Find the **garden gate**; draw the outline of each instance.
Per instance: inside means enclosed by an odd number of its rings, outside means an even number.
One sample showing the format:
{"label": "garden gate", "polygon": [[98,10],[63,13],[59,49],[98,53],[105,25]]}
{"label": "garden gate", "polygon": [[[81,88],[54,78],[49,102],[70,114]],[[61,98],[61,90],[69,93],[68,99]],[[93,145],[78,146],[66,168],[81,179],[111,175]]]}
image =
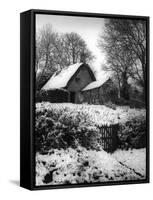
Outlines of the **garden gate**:
{"label": "garden gate", "polygon": [[110,126],[106,125],[98,126],[99,130],[100,128],[101,137],[102,141],[103,149],[108,152],[112,152],[116,150],[118,146],[118,137],[117,133],[119,128],[119,124],[114,124],[112,125],[108,125]]}

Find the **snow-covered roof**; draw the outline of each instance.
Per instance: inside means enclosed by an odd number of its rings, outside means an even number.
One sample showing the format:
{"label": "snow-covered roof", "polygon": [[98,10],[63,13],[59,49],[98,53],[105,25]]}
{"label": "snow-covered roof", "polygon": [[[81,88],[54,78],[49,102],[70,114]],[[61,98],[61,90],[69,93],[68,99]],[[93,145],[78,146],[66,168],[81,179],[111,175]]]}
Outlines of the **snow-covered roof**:
{"label": "snow-covered roof", "polygon": [[90,90],[96,88],[97,88],[103,85],[109,78],[107,77],[104,78],[104,77],[100,80],[99,80],[92,82],[85,87],[82,91]]}
{"label": "snow-covered roof", "polygon": [[49,80],[43,87],[42,89],[46,90],[53,89],[64,88],[67,84],[68,82],[74,74],[79,68],[83,63],[78,63],[71,65],[59,71],[55,72],[51,78]]}

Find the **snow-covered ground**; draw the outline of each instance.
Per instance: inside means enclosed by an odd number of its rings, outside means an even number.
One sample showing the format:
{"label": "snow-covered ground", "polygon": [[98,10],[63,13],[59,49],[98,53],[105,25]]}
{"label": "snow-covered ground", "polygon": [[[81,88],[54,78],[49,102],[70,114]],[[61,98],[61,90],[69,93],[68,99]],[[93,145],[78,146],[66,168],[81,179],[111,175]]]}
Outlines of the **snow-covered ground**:
{"label": "snow-covered ground", "polygon": [[145,149],[122,151],[118,150],[112,154],[110,154],[104,151],[95,151],[87,150],[81,147],[76,150],[69,148],[66,150],[52,150],[46,155],[42,155],[37,152],[36,159],[36,185],[46,185],[67,184],[88,183],[101,182],[118,181],[133,180],[137,180],[144,179],[146,174],[145,163],[146,153]]}
{"label": "snow-covered ground", "polygon": [[[40,153],[36,153],[36,185],[45,185],[70,184],[85,183],[104,182],[115,181],[136,180],[145,179],[146,173],[146,149],[121,150],[117,150],[112,154],[107,153],[103,150],[98,151],[92,150],[88,150],[80,146],[76,149],[68,148],[65,150],[63,149],[59,150],[55,149],[51,149],[46,155],[41,155]],[[89,105],[83,104],[83,105],[67,103],[52,103],[44,102],[42,103],[36,103],[36,111],[44,111],[51,110],[55,113],[60,113],[66,117],[76,118],[77,114],[82,112],[90,116],[90,120],[94,123],[98,125],[107,124],[124,123],[132,118],[145,117],[146,113],[145,109],[131,109],[128,107],[116,107],[116,111],[103,105]],[[62,112],[60,111],[65,110]]]}
{"label": "snow-covered ground", "polygon": [[50,109],[55,109],[55,111],[61,109],[67,108],[71,112],[72,110],[75,114],[75,112],[83,111],[89,115],[92,121],[99,125],[106,124],[124,123],[132,118],[135,118],[143,116],[147,115],[146,114],[146,110],[144,109],[138,109],[132,108],[132,109],[127,106],[120,106],[116,107],[116,110],[114,110],[110,108],[103,105],[93,105],[81,104],[63,103],[50,103],[47,102],[43,103],[38,103],[36,104],[36,108],[37,110]]}
{"label": "snow-covered ground", "polygon": [[135,170],[136,173],[140,173],[140,174],[144,175],[146,171],[146,149],[144,148],[142,149],[135,149],[126,151],[120,150],[118,150],[113,153],[113,157],[117,159],[117,161],[121,162],[124,165]]}

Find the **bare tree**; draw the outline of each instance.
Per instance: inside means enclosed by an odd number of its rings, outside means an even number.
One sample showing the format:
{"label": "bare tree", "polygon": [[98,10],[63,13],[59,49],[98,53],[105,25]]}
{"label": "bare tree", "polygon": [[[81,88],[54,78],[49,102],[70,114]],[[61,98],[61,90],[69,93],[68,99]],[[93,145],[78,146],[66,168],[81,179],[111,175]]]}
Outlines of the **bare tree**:
{"label": "bare tree", "polygon": [[59,37],[58,35],[53,29],[51,25],[48,24],[44,26],[39,30],[36,35],[36,58],[35,62],[36,74],[36,89],[41,89],[41,88],[46,81],[57,69],[56,68],[57,66],[54,60],[56,59],[54,57],[55,53],[55,48],[54,44],[56,44],[56,40],[57,42]]}
{"label": "bare tree", "polygon": [[36,49],[35,62],[35,73],[36,71],[36,74],[39,69],[39,64],[41,60],[42,56],[42,52],[40,46],[40,38],[38,34],[36,34]]}
{"label": "bare tree", "polygon": [[50,76],[56,71],[61,69],[72,64],[79,62],[87,62],[91,61],[94,57],[87,47],[86,43],[85,42],[81,37],[81,36],[76,33],[72,32],[73,33],[60,34],[54,31],[52,26],[50,24],[44,25],[42,29],[40,29],[36,36],[36,55],[35,64],[36,72],[40,72],[35,74],[37,79],[36,82],[36,88],[39,90]]}
{"label": "bare tree", "polygon": [[87,47],[86,43],[85,42],[81,37],[80,35],[74,32],[70,32],[72,33],[67,33],[63,35],[63,49],[65,56],[70,64],[72,64],[83,61],[84,62],[89,62],[94,59],[94,57],[91,52]]}
{"label": "bare tree", "polygon": [[141,83],[141,85],[143,88],[145,94],[146,60],[145,61],[146,54],[146,28],[145,21],[139,20],[134,20],[114,19],[110,19],[108,20],[107,20],[105,25],[106,29],[104,35],[101,34],[99,41],[99,46],[101,50],[107,54],[107,70],[114,72],[117,77],[119,77],[120,82],[122,82],[122,86],[123,96],[127,98],[129,94],[124,94],[125,90],[127,93],[127,85],[128,87],[127,81],[129,77],[130,77],[136,80]]}
{"label": "bare tree", "polygon": [[85,62],[89,62],[94,59],[94,57],[91,52],[87,47],[86,43],[85,42],[81,37],[81,36],[76,33],[72,32],[73,33],[60,34],[54,31],[51,25],[47,24],[37,33],[36,42],[36,69],[38,69],[38,66],[42,64],[43,62],[42,66],[43,70],[50,70],[55,68],[60,69],[71,64],[73,64],[81,61]]}
{"label": "bare tree", "polygon": [[55,32],[50,24],[48,24],[44,26],[43,27],[40,31],[39,34],[40,40],[40,44],[39,48],[42,53],[41,52],[42,56],[42,59],[44,62],[45,63],[44,66],[45,69],[49,68],[53,68],[54,66],[54,57],[56,50],[55,44],[58,43],[59,39],[59,37],[58,33]]}

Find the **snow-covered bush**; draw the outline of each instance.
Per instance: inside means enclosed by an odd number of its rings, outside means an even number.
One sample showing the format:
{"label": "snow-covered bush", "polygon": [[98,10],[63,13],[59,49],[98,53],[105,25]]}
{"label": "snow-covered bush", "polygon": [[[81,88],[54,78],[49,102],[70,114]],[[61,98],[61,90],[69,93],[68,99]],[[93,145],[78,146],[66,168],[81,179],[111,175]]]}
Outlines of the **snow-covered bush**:
{"label": "snow-covered bush", "polygon": [[[36,149],[39,151],[48,151],[51,147],[55,147],[59,149],[60,147],[64,148],[71,147],[75,148],[79,144],[87,148],[98,149],[101,143],[99,137],[100,139],[99,131],[96,126],[101,126],[105,124],[109,125],[114,124],[120,124],[119,138],[121,142],[120,146],[125,147],[136,147],[136,148],[145,146],[145,121],[146,113],[145,109],[131,109],[127,106],[121,107],[116,107],[116,110],[100,105],[73,104],[69,103],[55,103],[44,102],[36,104]],[[136,134],[138,137],[134,137],[132,133]]]}
{"label": "snow-covered bush", "polygon": [[73,110],[73,113],[78,112],[82,112],[82,111],[89,116],[90,116],[90,120],[91,120],[96,124],[100,126],[105,124],[109,125],[111,124],[124,123],[134,118],[136,118],[140,116],[145,117],[146,115],[146,110],[144,109],[138,109],[132,108],[134,109],[129,108],[129,106],[117,106],[115,110],[106,106],[102,105],[94,105],[82,104],[62,103],[55,103],[44,102],[40,103],[37,103],[36,106],[37,111],[40,110],[46,109],[48,110],[52,109],[61,110]]}
{"label": "snow-covered bush", "polygon": [[106,106],[114,110],[116,110],[116,105],[109,101],[106,103],[105,102],[105,106]]}
{"label": "snow-covered bush", "polygon": [[136,118],[133,118],[122,124],[120,124],[120,126],[118,134],[120,142],[120,147],[123,148],[141,148],[146,147],[146,118],[144,116],[140,116]]}
{"label": "snow-covered bush", "polygon": [[91,119],[88,113],[80,110],[77,111],[67,107],[63,108],[55,107],[57,106],[53,106],[48,108],[44,107],[41,107],[41,109],[37,109],[36,112],[35,136],[35,138],[36,151],[42,152],[47,151],[52,148],[57,149],[65,149],[71,147],[76,149],[79,145],[86,148],[87,149],[94,149],[98,150],[102,148],[100,144],[100,136],[99,130]]}

